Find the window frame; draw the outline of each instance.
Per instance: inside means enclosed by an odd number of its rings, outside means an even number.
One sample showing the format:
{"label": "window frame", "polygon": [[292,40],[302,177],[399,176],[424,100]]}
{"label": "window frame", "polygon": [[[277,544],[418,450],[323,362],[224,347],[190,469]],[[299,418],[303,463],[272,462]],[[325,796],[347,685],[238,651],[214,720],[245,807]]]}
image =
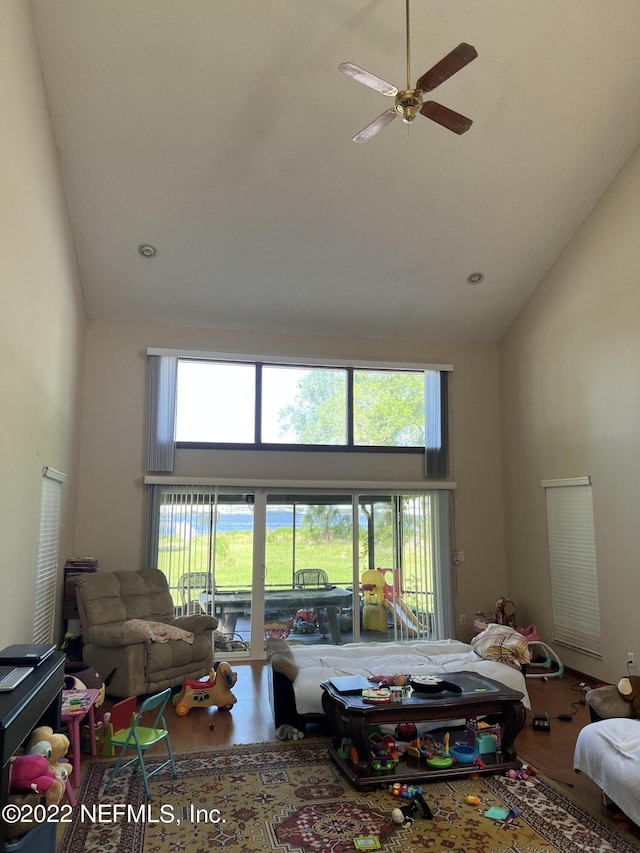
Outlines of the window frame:
{"label": "window frame", "polygon": [[[179,449],[250,450],[298,452],[378,453],[425,454],[425,445],[405,446],[379,445],[360,445],[354,443],[354,372],[423,373],[428,367],[447,372],[448,365],[411,366],[346,364],[329,363],[310,361],[287,361],[235,358],[231,356],[227,358],[198,355],[178,354],[178,361],[204,361],[232,364],[252,364],[255,368],[255,397],[254,420],[256,440],[252,442],[175,441],[175,447]],[[262,371],[264,367],[291,367],[333,370],[343,370],[346,374],[346,442],[342,444],[308,444],[277,442],[266,442],[262,440],[262,396],[263,392]],[[441,433],[445,437],[444,446],[446,451],[448,443],[446,439],[447,412],[441,408]],[[441,398],[441,404],[447,402],[446,386]]]}

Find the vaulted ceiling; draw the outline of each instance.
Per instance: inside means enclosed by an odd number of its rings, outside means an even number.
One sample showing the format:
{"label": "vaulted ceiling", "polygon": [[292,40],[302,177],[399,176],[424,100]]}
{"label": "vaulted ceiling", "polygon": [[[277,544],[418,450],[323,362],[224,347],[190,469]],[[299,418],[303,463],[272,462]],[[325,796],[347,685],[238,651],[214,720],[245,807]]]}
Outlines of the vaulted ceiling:
{"label": "vaulted ceiling", "polygon": [[[474,45],[479,57],[432,92],[433,99],[473,119],[471,130],[460,137],[421,116],[410,126],[396,120],[365,145],[350,139],[393,102],[338,72],[339,62],[350,61],[403,88],[406,83],[404,0],[31,0],[35,31],[88,313],[91,318],[147,323],[359,337],[491,342],[499,339],[640,141],[640,2],[634,0],[411,0],[411,82],[462,41]],[[465,279],[474,271],[485,274],[482,284],[471,287]],[[157,248],[151,260],[138,254],[141,243]]]}

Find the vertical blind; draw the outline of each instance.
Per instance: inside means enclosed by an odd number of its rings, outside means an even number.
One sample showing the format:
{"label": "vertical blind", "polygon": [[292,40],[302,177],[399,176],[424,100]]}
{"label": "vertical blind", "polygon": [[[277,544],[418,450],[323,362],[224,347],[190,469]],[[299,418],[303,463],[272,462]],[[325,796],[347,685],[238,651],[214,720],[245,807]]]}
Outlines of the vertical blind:
{"label": "vertical blind", "polygon": [[59,539],[62,487],[67,475],[47,466],[43,471],[38,553],[37,559],[33,638],[33,643],[44,643],[53,641],[57,580]]}
{"label": "vertical blind", "polygon": [[564,479],[542,481],[546,496],[551,578],[553,633],[554,641],[601,658],[602,652],[592,490],[589,476]]}
{"label": "vertical blind", "polygon": [[171,472],[174,468],[178,357],[168,355],[151,355],[148,360],[149,364],[149,409],[148,470],[156,472]]}
{"label": "vertical blind", "polygon": [[[452,571],[451,532],[452,495],[448,489],[387,494],[388,507],[395,506],[394,533],[395,567],[401,570],[402,590],[393,596],[395,635],[399,640],[419,638],[442,639],[453,636],[454,590]],[[197,591],[216,586],[216,555],[217,519],[220,496],[216,485],[152,484],[150,488],[147,564],[161,569],[166,576],[176,604],[187,609],[190,601],[197,599]],[[352,545],[355,577],[361,573],[358,525],[354,524]],[[355,516],[362,501],[366,502],[367,493],[342,491],[345,506],[355,496]],[[313,495],[297,495],[298,502],[313,503]],[[239,488],[239,493],[252,493],[256,488],[248,484]],[[276,502],[291,503],[297,496],[279,497]],[[264,565],[265,555],[261,552],[255,559]],[[380,496],[375,493],[374,501],[380,503]],[[295,569],[295,548],[291,557]],[[261,532],[254,529],[253,536]]]}

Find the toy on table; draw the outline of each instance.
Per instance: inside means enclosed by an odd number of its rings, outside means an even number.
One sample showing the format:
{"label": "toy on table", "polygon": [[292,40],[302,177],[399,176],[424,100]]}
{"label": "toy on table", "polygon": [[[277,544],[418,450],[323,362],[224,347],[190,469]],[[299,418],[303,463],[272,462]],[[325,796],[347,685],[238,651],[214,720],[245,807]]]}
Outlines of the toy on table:
{"label": "toy on table", "polygon": [[185,716],[192,707],[203,707],[218,706],[220,710],[230,710],[238,700],[231,691],[237,680],[237,673],[233,672],[228,662],[215,662],[207,681],[188,679],[184,680],[182,690],[172,699],[178,716]]}
{"label": "toy on table", "polygon": [[108,676],[105,682],[99,674],[94,668],[83,663],[68,663],[65,668],[64,687],[64,691],[78,690],[76,691],[91,690],[98,690],[99,693],[93,703],[95,709],[101,706],[104,701],[106,692],[106,683],[108,683],[113,675],[113,672]]}

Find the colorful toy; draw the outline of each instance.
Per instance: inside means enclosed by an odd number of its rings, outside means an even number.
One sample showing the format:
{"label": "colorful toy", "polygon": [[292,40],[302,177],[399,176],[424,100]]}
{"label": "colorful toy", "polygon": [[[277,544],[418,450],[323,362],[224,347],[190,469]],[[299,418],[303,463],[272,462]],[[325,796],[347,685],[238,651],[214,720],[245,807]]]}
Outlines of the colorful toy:
{"label": "colorful toy", "polygon": [[318,628],[318,617],[314,610],[307,609],[299,609],[296,613],[294,625],[294,630],[299,633],[306,634],[313,634]]}
{"label": "colorful toy", "polygon": [[390,786],[390,791],[393,796],[402,797],[402,798],[411,799],[417,794],[422,794],[422,786],[414,786],[397,782]]}
{"label": "colorful toy", "polygon": [[510,779],[515,780],[517,779],[522,780],[527,780],[536,776],[536,771],[531,767],[529,765],[523,764],[521,768],[517,770],[515,769],[511,769],[506,772],[506,774]]}
{"label": "colorful toy", "polygon": [[208,680],[200,680],[184,679],[182,690],[172,699],[178,716],[185,716],[192,707],[203,707],[218,706],[220,710],[230,710],[237,700],[231,691],[237,680],[237,675],[226,661],[215,662]]}
{"label": "colorful toy", "polygon": [[[422,811],[423,818],[431,820],[433,815],[428,805],[422,796],[421,792],[421,788],[415,788],[412,786],[402,785],[401,788],[406,789],[412,788],[413,792],[410,796],[411,802],[407,805],[400,808],[396,808],[392,810],[391,816],[394,823],[409,823],[413,822],[415,813],[416,813],[419,805]],[[397,783],[391,786],[392,793]],[[407,796],[403,793],[398,796]]]}
{"label": "colorful toy", "polygon": [[371,765],[374,770],[388,770],[394,768],[398,762],[399,758],[395,748],[395,740],[390,736],[384,736],[380,734],[372,734],[370,737],[370,746],[372,758]]}
{"label": "colorful toy", "polygon": [[113,757],[116,751],[112,742],[112,735],[130,726],[135,715],[137,701],[137,697],[133,696],[114,704],[110,712],[106,712],[96,726],[96,744],[98,756]]}
{"label": "colorful toy", "polygon": [[361,577],[361,587],[363,595],[362,624],[363,630],[387,633],[387,611],[384,604],[383,588],[385,585],[385,581],[381,574],[371,569],[364,572]]}

